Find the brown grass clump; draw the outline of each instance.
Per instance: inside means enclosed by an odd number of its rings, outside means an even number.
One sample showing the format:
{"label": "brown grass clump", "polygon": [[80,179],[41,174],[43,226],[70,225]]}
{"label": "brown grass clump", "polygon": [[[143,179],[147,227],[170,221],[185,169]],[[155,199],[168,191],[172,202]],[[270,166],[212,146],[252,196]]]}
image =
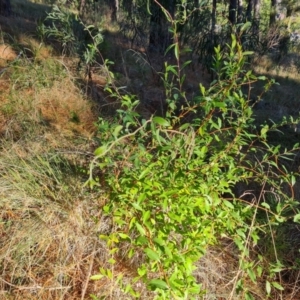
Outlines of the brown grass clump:
{"label": "brown grass clump", "polygon": [[60,82],[54,82],[50,95],[48,89],[44,89],[39,92],[37,96],[39,98],[39,102],[38,106],[45,121],[55,127],[59,132],[66,131],[71,131],[89,136],[95,129],[96,114],[92,112],[91,104],[83,98],[78,89],[69,78],[66,78]]}
{"label": "brown grass clump", "polygon": [[286,55],[279,61],[274,61],[271,57],[267,56],[259,57],[255,59],[252,66],[254,70],[258,73],[263,74],[267,74],[271,78],[277,77],[294,80],[300,83],[300,77],[299,68],[300,58],[298,53],[291,53]]}
{"label": "brown grass clump", "polygon": [[28,87],[18,83],[31,78],[30,69],[26,66],[27,78],[13,72],[19,72],[19,68],[10,70],[10,77],[16,78],[16,82],[5,77],[1,82],[3,89],[0,100],[1,125],[0,188],[0,298],[13,299],[86,299],[90,293],[98,291],[100,282],[90,282],[88,277],[106,263],[106,249],[97,236],[101,230],[101,208],[106,199],[98,192],[87,192],[82,186],[87,177],[80,170],[85,167],[86,160],[93,150],[91,138],[93,134],[95,115],[88,101],[84,99],[72,80],[64,75],[50,85],[43,88],[38,86],[38,80],[33,80],[37,85]]}
{"label": "brown grass clump", "polygon": [[0,68],[2,67],[6,67],[8,61],[13,61],[17,56],[17,55],[13,49],[8,45],[4,44],[0,44]]}
{"label": "brown grass clump", "polygon": [[[82,186],[88,176],[83,172],[94,147],[92,139],[95,129],[94,123],[96,116],[91,104],[83,96],[70,76],[54,62],[45,60],[40,62],[36,60],[21,58],[17,64],[8,68],[1,78],[0,111],[0,142],[1,146],[0,167],[0,299],[86,299],[90,293],[97,292],[101,283],[89,281],[89,277],[106,263],[107,251],[97,235],[102,231],[101,210],[105,198],[100,191],[88,192]],[[12,57],[6,52],[6,58]]]}
{"label": "brown grass clump", "polygon": [[[0,246],[1,267],[0,278],[0,290],[5,294],[10,295],[17,299],[81,299],[85,299],[83,293],[94,291],[92,287],[94,283],[87,284],[92,271],[106,261],[106,250],[97,235],[101,230],[101,223],[92,220],[92,216],[97,220],[101,219],[100,209],[103,204],[103,200],[100,194],[94,193],[88,197],[84,196],[81,182],[69,163],[61,157],[51,161],[27,149],[27,155],[22,158],[14,151],[7,151],[2,153],[0,172],[1,176],[0,187],[1,211]],[[64,176],[60,168],[60,164],[64,164],[65,171]],[[5,166],[10,163],[9,169]]]}
{"label": "brown grass clump", "polygon": [[42,61],[42,60],[54,58],[53,55],[53,50],[51,47],[44,44],[29,35],[25,33],[20,35],[18,42],[21,47],[23,52],[25,52],[26,56],[30,58],[32,58],[38,61]]}

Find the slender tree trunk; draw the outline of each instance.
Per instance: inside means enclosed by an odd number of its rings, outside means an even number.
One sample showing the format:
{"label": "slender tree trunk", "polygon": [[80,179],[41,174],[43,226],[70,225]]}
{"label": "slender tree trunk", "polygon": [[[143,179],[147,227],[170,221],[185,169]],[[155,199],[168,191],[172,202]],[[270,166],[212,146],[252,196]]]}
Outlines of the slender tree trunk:
{"label": "slender tree trunk", "polygon": [[248,2],[246,12],[246,21],[251,22],[252,20],[253,3],[253,0],[248,0]]}
{"label": "slender tree trunk", "polygon": [[111,12],[111,20],[112,22],[116,22],[117,20],[117,15],[119,8],[119,0],[110,0],[109,4]]}
{"label": "slender tree trunk", "polygon": [[233,25],[236,24],[237,8],[237,0],[230,0],[229,7],[229,20]]}
{"label": "slender tree trunk", "polygon": [[254,19],[258,19],[259,21],[260,16],[260,12],[261,4],[260,0],[254,0],[254,12],[253,16],[254,14]]}
{"label": "slender tree trunk", "polygon": [[253,11],[253,34],[257,36],[259,40],[259,36],[260,20],[260,14],[261,4],[260,0],[254,0],[253,3],[254,4]]}
{"label": "slender tree trunk", "polygon": [[271,27],[274,23],[275,25],[276,20],[276,16],[278,8],[278,0],[271,0],[271,5],[270,16],[270,20],[269,24]]}
{"label": "slender tree trunk", "polygon": [[[151,1],[150,11],[151,11],[150,23],[149,46],[149,50],[152,51],[158,52],[163,54],[168,47],[172,42],[172,33],[169,32],[169,27],[170,25],[162,9],[155,1]],[[173,18],[175,10],[175,0],[165,0],[159,2],[169,13]]]}
{"label": "slender tree trunk", "polygon": [[211,40],[213,44],[214,42],[215,33],[216,25],[216,14],[217,4],[217,0],[213,0],[212,6],[211,21]]}
{"label": "slender tree trunk", "polygon": [[85,0],[80,0],[79,11],[79,13],[80,17],[83,13],[83,11],[85,7]]}
{"label": "slender tree trunk", "polygon": [[[300,1],[298,0],[292,0],[286,1],[282,0],[278,0],[280,4],[282,1],[285,4],[286,8],[286,17],[290,17],[294,15],[295,14],[296,19],[299,14],[300,10]],[[297,12],[298,14],[296,14]]]}
{"label": "slender tree trunk", "polygon": [[0,0],[0,14],[2,15],[9,16],[11,13],[11,5],[10,0]]}
{"label": "slender tree trunk", "polygon": [[239,23],[243,23],[244,19],[243,12],[243,0],[238,0],[238,4],[237,17],[237,22]]}

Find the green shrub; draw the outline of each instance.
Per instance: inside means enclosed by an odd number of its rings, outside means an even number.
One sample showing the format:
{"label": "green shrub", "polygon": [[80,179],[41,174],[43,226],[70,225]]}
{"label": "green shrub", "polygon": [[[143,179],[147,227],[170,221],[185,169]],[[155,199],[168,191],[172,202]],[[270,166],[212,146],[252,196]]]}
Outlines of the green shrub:
{"label": "green shrub", "polygon": [[57,42],[61,45],[63,54],[78,56],[81,62],[88,66],[95,62],[96,56],[98,53],[98,46],[103,42],[103,37],[100,29],[92,25],[86,26],[77,15],[60,8],[56,5],[54,5],[51,12],[47,16],[45,20],[46,26],[44,23],[40,23],[37,29],[38,36],[42,39],[49,38]]}
{"label": "green shrub", "polygon": [[[253,122],[253,109],[241,90],[242,85],[259,80],[267,80],[263,77],[257,78],[251,72],[244,70],[245,58],[251,53],[244,53],[233,35],[232,43],[223,55],[217,47],[214,66],[219,78],[207,89],[200,85],[201,96],[195,98],[193,102],[187,102],[178,109],[178,99],[184,99],[185,95],[181,88],[182,79],[179,74],[180,65],[166,66],[165,80],[175,73],[175,83],[165,82],[168,108],[165,118],[154,116],[148,120],[140,120],[140,116],[134,111],[139,102],[133,97],[128,95],[122,96],[123,109],[117,110],[118,116],[114,122],[100,119],[98,125],[98,129],[102,144],[95,152],[95,157],[91,163],[89,185],[100,185],[93,173],[96,169],[101,172],[101,187],[107,189],[109,197],[108,202],[104,207],[104,212],[112,218],[113,228],[110,233],[102,236],[111,250],[111,269],[103,269],[91,279],[107,278],[117,281],[126,293],[139,298],[139,293],[134,287],[135,282],[140,281],[155,293],[157,299],[194,299],[202,292],[201,285],[194,276],[195,264],[205,252],[208,247],[217,243],[223,237],[232,238],[240,254],[239,271],[234,281],[235,291],[243,291],[245,299],[253,299],[250,292],[242,285],[246,277],[255,282],[261,277],[267,278],[266,294],[270,294],[272,288],[282,289],[273,277],[283,268],[277,257],[267,269],[260,253],[250,254],[250,250],[259,242],[261,237],[271,236],[275,227],[292,217],[291,209],[297,206],[282,190],[284,184],[294,185],[295,177],[287,171],[281,162],[294,152],[270,146],[267,141],[267,134],[271,129],[267,125],[257,128]],[[130,259],[143,252],[143,259],[139,260],[138,276],[132,280],[132,284],[126,286],[122,280],[122,275],[115,276],[113,272],[115,262],[125,245],[130,248],[126,256]],[[234,192],[240,182],[254,182],[258,188],[258,197],[248,201],[241,199]],[[269,199],[262,194],[265,189],[276,191],[280,200]],[[266,81],[266,90],[272,82]]]}

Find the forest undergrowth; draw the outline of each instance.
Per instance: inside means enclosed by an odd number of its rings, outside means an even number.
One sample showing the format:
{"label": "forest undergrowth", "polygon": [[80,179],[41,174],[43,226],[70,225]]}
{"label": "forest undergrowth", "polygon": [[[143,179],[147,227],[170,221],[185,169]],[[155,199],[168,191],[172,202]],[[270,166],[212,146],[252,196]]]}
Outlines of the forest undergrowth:
{"label": "forest undergrowth", "polygon": [[[225,49],[216,46],[212,75],[181,47],[174,25],[174,41],[166,57],[156,53],[150,54],[141,46],[132,47],[132,41],[120,33],[116,24],[110,23],[108,15],[102,15],[102,31],[94,24],[86,24],[69,11],[43,4],[29,3],[30,10],[18,10],[19,2],[11,1],[16,15],[11,17],[0,17],[1,33],[0,60],[0,299],[279,299],[300,299],[299,264],[300,232],[298,227],[300,194],[299,165],[298,93],[300,78],[296,63],[287,70],[285,60],[279,67],[266,56],[247,64],[253,53],[241,49],[239,33],[232,34]],[[178,20],[171,19],[173,26]]]}

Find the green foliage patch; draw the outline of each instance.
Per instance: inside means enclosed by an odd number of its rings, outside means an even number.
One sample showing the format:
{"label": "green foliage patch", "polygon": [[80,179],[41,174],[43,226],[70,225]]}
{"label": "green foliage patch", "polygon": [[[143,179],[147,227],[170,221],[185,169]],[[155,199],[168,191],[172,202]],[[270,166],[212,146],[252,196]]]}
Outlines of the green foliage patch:
{"label": "green foliage patch", "polygon": [[[103,211],[112,218],[113,230],[108,234],[100,236],[109,246],[111,268],[102,268],[92,279],[107,278],[118,283],[125,293],[129,293],[133,297],[139,298],[139,291],[135,287],[135,282],[141,282],[154,293],[154,299],[197,299],[204,291],[195,276],[195,265],[210,246],[216,244],[224,237],[233,240],[239,252],[239,269],[233,284],[235,292],[241,292],[245,299],[255,299],[244,283],[248,280],[256,283],[260,277],[267,278],[266,296],[271,294],[272,289],[283,289],[275,278],[283,267],[274,248],[274,261],[266,267],[262,254],[250,252],[262,239],[272,235],[276,227],[292,218],[297,210],[298,205],[283,192],[283,184],[293,186],[295,178],[280,162],[284,159],[289,159],[298,145],[289,151],[268,145],[267,133],[274,128],[264,125],[260,127],[254,125],[252,107],[242,91],[242,85],[259,80],[266,81],[266,91],[272,84],[264,77],[258,78],[245,68],[245,60],[250,53],[244,51],[233,35],[232,42],[224,53],[215,47],[214,69],[219,76],[207,90],[200,84],[200,95],[191,102],[184,101],[186,95],[182,89],[184,78],[180,74],[185,65],[165,65],[164,80],[168,107],[164,117],[154,116],[144,121],[135,110],[139,102],[131,95],[119,95],[122,105],[114,122],[99,118],[98,129],[102,144],[96,151],[90,167],[90,178],[87,183],[92,187],[98,185],[107,190],[109,197]],[[128,260],[142,253],[137,270],[137,275],[130,284],[123,284],[123,274],[114,274],[114,267],[126,244],[129,249],[125,255]],[[246,201],[234,192],[240,182],[255,182],[258,187],[258,196]],[[278,196],[276,201],[263,195],[266,189],[275,191]],[[101,171],[101,183],[92,175],[95,170]],[[179,47],[174,43],[175,57],[179,58]],[[299,216],[296,212],[295,222]]]}

